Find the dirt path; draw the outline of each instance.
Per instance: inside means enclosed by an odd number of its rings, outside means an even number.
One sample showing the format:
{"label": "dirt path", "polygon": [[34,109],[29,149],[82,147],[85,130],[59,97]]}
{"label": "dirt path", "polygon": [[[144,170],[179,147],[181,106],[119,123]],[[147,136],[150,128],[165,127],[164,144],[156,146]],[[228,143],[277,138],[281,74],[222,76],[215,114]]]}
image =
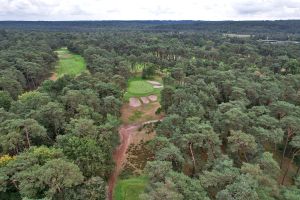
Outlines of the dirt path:
{"label": "dirt path", "polygon": [[[156,115],[155,112],[161,105],[157,102],[154,102],[135,108],[128,104],[124,104],[121,110],[122,114],[121,118],[124,124],[120,126],[119,131],[120,144],[117,148],[114,153],[113,158],[115,162],[115,168],[108,182],[108,199],[113,200],[113,192],[118,178],[123,168],[126,163],[127,156],[127,151],[130,145],[136,143],[138,139],[142,140],[143,136],[139,129],[142,125],[149,123],[153,123],[163,118],[163,115]],[[143,113],[137,120],[131,121],[129,119],[132,114],[137,111]]]}
{"label": "dirt path", "polygon": [[111,200],[113,199],[113,191],[116,184],[117,179],[123,167],[125,159],[126,159],[126,153],[128,148],[130,144],[131,133],[137,130],[139,126],[137,125],[122,125],[119,129],[120,144],[114,153],[113,157],[115,161],[115,167],[114,171],[111,176],[109,180],[108,187],[108,199]]}

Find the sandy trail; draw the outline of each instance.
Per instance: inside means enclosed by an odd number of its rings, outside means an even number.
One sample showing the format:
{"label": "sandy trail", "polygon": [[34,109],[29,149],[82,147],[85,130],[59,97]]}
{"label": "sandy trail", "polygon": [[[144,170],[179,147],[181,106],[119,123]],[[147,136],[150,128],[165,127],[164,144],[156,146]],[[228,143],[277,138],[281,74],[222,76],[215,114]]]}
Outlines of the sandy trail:
{"label": "sandy trail", "polygon": [[[120,144],[115,151],[113,155],[113,158],[115,162],[115,168],[109,179],[108,184],[108,200],[113,200],[113,192],[118,178],[123,168],[126,163],[127,157],[127,150],[131,144],[139,142],[143,136],[139,130],[139,127],[143,126],[143,125],[156,122],[162,119],[164,115],[156,115],[155,112],[160,106],[159,102],[149,102],[149,104],[138,107],[133,107],[128,104],[124,104],[121,110],[122,114],[121,119],[123,122],[119,129]],[[138,119],[131,123],[128,119],[135,111],[139,111],[143,113],[143,117]]]}
{"label": "sandy trail", "polygon": [[[156,115],[156,110],[160,107],[160,103],[156,101],[159,99],[156,95],[151,95],[144,97],[139,98],[137,97],[133,97],[129,99],[129,103],[123,105],[121,111],[122,115],[121,116],[122,124],[119,129],[119,133],[120,143],[113,154],[113,158],[115,162],[115,168],[110,177],[108,183],[108,200],[113,200],[113,192],[117,182],[119,176],[126,163],[128,157],[127,152],[131,144],[140,143],[140,141],[148,138],[151,139],[156,135],[142,134],[138,128],[142,127],[147,124],[154,123],[163,119],[163,114]],[[163,87],[161,83],[154,81],[147,81],[155,87]],[[142,113],[140,117],[132,121],[130,118],[137,112]]]}
{"label": "sandy trail", "polygon": [[124,163],[124,162],[126,159],[126,153],[128,148],[130,144],[131,136],[132,135],[131,133],[137,130],[139,126],[137,125],[122,125],[119,129],[120,144],[114,153],[113,157],[115,162],[115,167],[114,171],[111,176],[109,180],[108,187],[108,199],[111,200],[113,199],[113,191],[118,177],[123,167]]}

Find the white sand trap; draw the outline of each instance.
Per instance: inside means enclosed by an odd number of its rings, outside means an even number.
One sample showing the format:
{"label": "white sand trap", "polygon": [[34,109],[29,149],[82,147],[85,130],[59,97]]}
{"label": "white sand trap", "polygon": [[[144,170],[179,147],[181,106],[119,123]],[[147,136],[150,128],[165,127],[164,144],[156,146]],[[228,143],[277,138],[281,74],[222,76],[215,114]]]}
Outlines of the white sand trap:
{"label": "white sand trap", "polygon": [[141,103],[139,99],[137,98],[130,98],[129,101],[129,105],[132,107],[137,107],[141,106]]}
{"label": "white sand trap", "polygon": [[160,86],[154,85],[153,88],[163,88],[163,86],[161,84]]}
{"label": "white sand trap", "polygon": [[152,95],[148,96],[148,99],[153,102],[156,101],[157,101],[158,97],[155,95]]}
{"label": "white sand trap", "polygon": [[150,103],[149,99],[146,97],[142,97],[140,98],[143,103],[143,104],[147,104]]}
{"label": "white sand trap", "polygon": [[154,86],[162,86],[161,83],[160,83],[156,81],[152,81],[148,80],[147,82],[153,85]]}

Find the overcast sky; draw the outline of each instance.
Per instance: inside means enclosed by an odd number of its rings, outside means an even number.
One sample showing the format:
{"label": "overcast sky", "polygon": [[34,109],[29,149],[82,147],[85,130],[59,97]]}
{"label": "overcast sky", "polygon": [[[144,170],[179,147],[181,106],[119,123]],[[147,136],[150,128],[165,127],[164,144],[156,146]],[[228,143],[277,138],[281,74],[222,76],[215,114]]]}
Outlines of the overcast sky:
{"label": "overcast sky", "polygon": [[0,0],[0,20],[264,20],[287,19],[300,19],[300,0]]}

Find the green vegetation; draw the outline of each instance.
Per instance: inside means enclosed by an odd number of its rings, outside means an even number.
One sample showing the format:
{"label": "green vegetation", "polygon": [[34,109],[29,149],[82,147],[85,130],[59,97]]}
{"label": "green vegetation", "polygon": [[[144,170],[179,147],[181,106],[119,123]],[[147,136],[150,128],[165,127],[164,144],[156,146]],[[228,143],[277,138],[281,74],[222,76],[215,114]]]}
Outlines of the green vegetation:
{"label": "green vegetation", "polygon": [[139,97],[148,96],[153,94],[159,96],[160,94],[161,89],[159,88],[154,88],[152,84],[148,83],[147,80],[143,79],[139,77],[134,77],[136,78],[129,79],[128,83],[128,87],[126,92],[124,96],[125,100],[129,100],[129,98],[134,97]]}
{"label": "green vegetation", "polygon": [[154,90],[153,86],[149,83],[147,81],[141,80],[131,80],[129,83],[128,90],[127,88],[128,93],[136,95],[143,95],[152,93]]}
{"label": "green vegetation", "polygon": [[129,117],[129,121],[133,122],[141,117],[142,117],[143,113],[144,112],[138,111],[134,111],[134,113]]}
{"label": "green vegetation", "polygon": [[71,75],[78,75],[82,72],[86,70],[86,64],[84,58],[80,55],[72,53],[66,48],[62,48],[56,51],[56,52],[58,55],[59,59],[58,64],[56,67],[55,72],[56,72],[58,77],[60,77],[66,74]]}
{"label": "green vegetation", "polygon": [[132,65],[131,70],[132,73],[136,73],[137,74],[142,72],[145,66],[142,64],[134,64],[136,65]]}
{"label": "green vegetation", "polygon": [[[283,200],[300,199],[300,44],[300,21],[274,22],[213,22],[208,26],[201,22],[173,22],[165,25],[161,22],[109,22],[98,31],[99,25],[105,22],[72,22],[72,29],[65,25],[69,22],[52,22],[62,31],[34,31],[34,22],[23,23],[26,29],[10,29],[11,22],[0,23],[0,110],[0,199],[49,199],[58,200],[105,199],[109,179],[114,168],[113,153],[119,143],[120,112],[124,98],[146,96],[152,94],[159,95],[163,120],[145,127],[145,132],[155,131],[155,138],[145,143],[146,153],[135,148],[133,152],[143,152],[128,158],[140,159],[135,161],[148,179],[137,178],[119,181],[115,195],[121,198],[135,199],[141,194],[142,199],[207,200],[254,199]],[[126,120],[146,119],[149,115],[147,107],[155,104],[149,104],[141,108],[131,108],[126,111],[143,110],[143,115],[139,112],[127,113],[123,115]],[[157,81],[155,75],[163,77],[164,89],[155,89],[144,80],[135,76],[145,77]],[[56,63],[62,63],[62,67],[57,81],[48,80],[49,75],[54,69]],[[224,37],[223,33],[230,33],[226,25],[240,37]],[[83,58],[90,73],[80,73],[83,69],[75,65],[85,66]],[[66,46],[69,51],[62,49],[58,51],[60,62],[54,51]],[[50,22],[40,22],[37,26],[43,27]],[[271,26],[286,23],[285,28]],[[138,73],[134,73],[131,67],[136,65]],[[149,24],[154,23],[150,31],[146,31]],[[141,71],[141,65],[149,68]],[[72,74],[77,76],[61,76],[64,74]],[[131,166],[127,170],[138,171]],[[254,35],[250,38],[239,35]],[[285,42],[270,42],[278,39]],[[93,23],[100,24],[93,29]],[[138,137],[142,135],[131,134]]]}
{"label": "green vegetation", "polygon": [[[46,33],[8,32],[0,30],[0,37],[8,46],[0,45],[0,184],[0,199],[50,199],[57,200],[105,199],[107,181],[114,167],[112,153],[118,143],[118,134],[119,120],[122,96],[120,88],[110,79],[105,80],[98,74],[80,73],[85,67],[84,58],[76,52],[72,53],[64,49],[58,51],[60,65],[57,69],[60,77],[57,81],[47,80],[57,61],[57,57],[54,50],[66,45],[61,41],[56,33]],[[71,74],[79,76],[61,76],[64,74]],[[119,80],[127,80],[122,76],[118,76]]]}
{"label": "green vegetation", "polygon": [[139,195],[144,192],[145,187],[148,181],[148,178],[144,176],[139,176],[141,177],[136,177],[123,180],[119,180],[117,183],[114,194],[114,199],[117,200],[139,200]]}

